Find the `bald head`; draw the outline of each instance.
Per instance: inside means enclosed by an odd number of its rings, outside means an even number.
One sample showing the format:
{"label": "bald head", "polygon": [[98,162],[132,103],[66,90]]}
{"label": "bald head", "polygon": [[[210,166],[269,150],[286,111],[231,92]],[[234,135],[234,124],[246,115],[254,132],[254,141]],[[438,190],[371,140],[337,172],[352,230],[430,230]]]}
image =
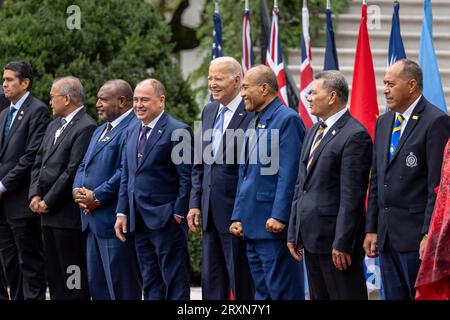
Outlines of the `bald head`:
{"label": "bald head", "polygon": [[211,61],[209,69],[208,80],[208,86],[215,101],[216,101],[226,106],[237,96],[238,96],[241,84],[242,74],[242,69],[240,64],[232,57],[220,57]]}
{"label": "bald head", "polygon": [[242,84],[241,95],[244,100],[246,110],[251,111],[260,112],[278,96],[278,87],[276,75],[269,67],[263,65],[259,65],[250,69],[246,74]]}

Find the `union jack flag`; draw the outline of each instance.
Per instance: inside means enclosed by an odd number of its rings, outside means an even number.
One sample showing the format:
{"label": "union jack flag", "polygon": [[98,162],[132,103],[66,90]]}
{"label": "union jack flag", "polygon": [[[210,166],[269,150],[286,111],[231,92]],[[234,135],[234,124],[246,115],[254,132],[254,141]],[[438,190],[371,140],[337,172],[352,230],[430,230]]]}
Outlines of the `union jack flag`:
{"label": "union jack flag", "polygon": [[312,67],[312,60],[310,40],[309,31],[309,13],[306,6],[302,8],[302,29],[301,46],[300,81],[300,91],[299,104],[298,108],[300,116],[304,123],[306,128],[309,129],[317,120],[317,118],[310,114],[311,111],[309,103],[307,100],[307,98],[310,94],[314,80],[313,72]]}
{"label": "union jack flag", "polygon": [[252,67],[254,63],[254,59],[252,43],[252,38],[250,20],[250,11],[246,9],[244,12],[243,21],[242,45],[242,65],[244,74]]}
{"label": "union jack flag", "polygon": [[273,70],[277,77],[278,88],[278,97],[280,98],[284,105],[288,106],[287,92],[285,75],[284,66],[279,38],[278,19],[278,8],[274,8],[273,10],[270,37],[269,45],[267,49],[266,58],[265,64]]}

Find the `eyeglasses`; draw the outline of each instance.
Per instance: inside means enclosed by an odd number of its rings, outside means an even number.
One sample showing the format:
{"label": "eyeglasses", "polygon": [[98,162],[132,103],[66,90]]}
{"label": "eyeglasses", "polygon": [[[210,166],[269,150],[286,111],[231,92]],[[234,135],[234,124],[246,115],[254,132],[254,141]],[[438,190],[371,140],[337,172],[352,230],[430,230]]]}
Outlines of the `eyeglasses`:
{"label": "eyeglasses", "polygon": [[57,95],[50,95],[50,101],[52,101],[54,97],[61,96],[66,96],[68,95],[59,94]]}

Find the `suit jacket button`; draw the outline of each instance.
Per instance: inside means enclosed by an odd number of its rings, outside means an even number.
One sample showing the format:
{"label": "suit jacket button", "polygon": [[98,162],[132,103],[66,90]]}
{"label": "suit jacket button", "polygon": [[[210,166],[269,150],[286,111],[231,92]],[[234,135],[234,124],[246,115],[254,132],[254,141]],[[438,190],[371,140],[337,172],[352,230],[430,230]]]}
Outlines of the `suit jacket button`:
{"label": "suit jacket button", "polygon": [[387,188],[389,186],[386,184],[384,184],[384,187]]}
{"label": "suit jacket button", "polygon": [[46,168],[45,164],[44,166],[42,166],[43,169],[47,169]]}
{"label": "suit jacket button", "polygon": [[245,175],[243,179],[244,181],[248,179],[247,178]]}

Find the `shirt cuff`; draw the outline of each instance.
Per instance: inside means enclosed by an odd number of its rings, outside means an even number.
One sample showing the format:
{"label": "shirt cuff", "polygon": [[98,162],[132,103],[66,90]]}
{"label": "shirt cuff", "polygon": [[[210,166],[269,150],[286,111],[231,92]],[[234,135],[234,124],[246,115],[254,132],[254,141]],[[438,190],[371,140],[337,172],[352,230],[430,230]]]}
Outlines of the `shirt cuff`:
{"label": "shirt cuff", "polygon": [[126,217],[124,218],[128,217],[124,214],[122,213],[118,213],[117,212],[116,217]]}
{"label": "shirt cuff", "polygon": [[4,186],[2,182],[0,180],[0,193],[4,193],[6,191],[8,190],[4,187]]}

